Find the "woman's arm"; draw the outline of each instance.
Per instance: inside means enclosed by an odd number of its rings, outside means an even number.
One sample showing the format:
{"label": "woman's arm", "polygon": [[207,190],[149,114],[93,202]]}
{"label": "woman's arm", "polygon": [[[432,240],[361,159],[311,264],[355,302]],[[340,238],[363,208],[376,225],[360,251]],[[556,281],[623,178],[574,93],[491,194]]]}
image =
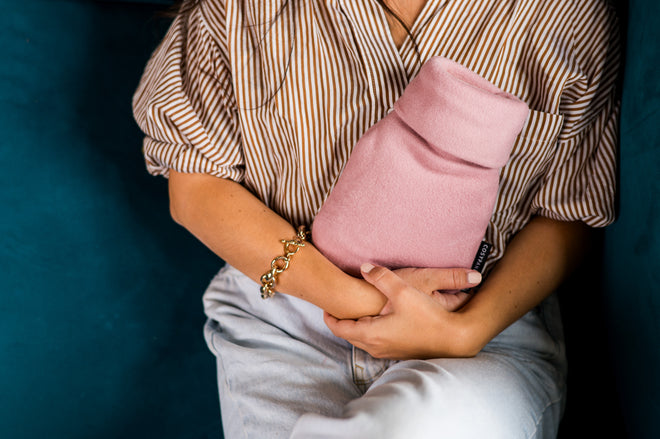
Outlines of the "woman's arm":
{"label": "woman's arm", "polygon": [[[259,283],[261,276],[269,269],[272,259],[283,254],[281,239],[292,239],[296,233],[295,228],[263,203],[244,187],[233,181],[201,174],[185,174],[171,170],[169,181],[170,209],[173,219],[188,230],[222,259]],[[312,245],[308,243],[291,260],[290,267],[279,275],[276,290],[308,301],[335,315],[345,318],[356,318],[379,313],[387,299],[367,282],[347,275],[329,261]],[[260,294],[257,288],[252,294]]]}
{"label": "woman's arm", "polygon": [[[294,227],[273,211],[241,185],[232,181],[202,174],[186,174],[171,170],[169,181],[170,209],[173,219],[188,230],[222,259],[257,282],[268,269],[273,258],[283,254],[283,245],[279,240],[293,238],[296,232]],[[311,243],[307,243],[292,259],[289,268],[280,274],[276,288],[278,292],[292,295],[312,303],[335,316],[348,319],[379,314],[388,299],[374,287],[364,280],[355,278],[343,272],[320,253]],[[473,271],[462,269],[424,269],[409,275],[410,282],[431,294],[434,288],[458,289],[476,285],[478,281],[469,282],[467,275]],[[254,294],[259,294],[259,290],[255,288]]]}
{"label": "woman's arm", "polygon": [[564,222],[536,216],[513,239],[507,248],[503,257],[494,268],[487,280],[473,299],[459,311],[466,318],[471,340],[468,347],[468,354],[476,354],[495,336],[554,292],[580,262],[589,245],[592,229],[581,222]]}
{"label": "woman's arm", "polygon": [[326,322],[335,335],[343,338],[377,357],[398,358],[468,357],[476,355],[490,340],[552,293],[577,264],[587,245],[589,233],[588,227],[578,222],[562,222],[536,216],[512,240],[503,256],[473,299],[457,312],[449,312],[436,300],[412,287],[391,271],[378,266],[362,275],[388,297],[389,301],[379,316],[362,318],[358,320],[341,320],[326,314]]}

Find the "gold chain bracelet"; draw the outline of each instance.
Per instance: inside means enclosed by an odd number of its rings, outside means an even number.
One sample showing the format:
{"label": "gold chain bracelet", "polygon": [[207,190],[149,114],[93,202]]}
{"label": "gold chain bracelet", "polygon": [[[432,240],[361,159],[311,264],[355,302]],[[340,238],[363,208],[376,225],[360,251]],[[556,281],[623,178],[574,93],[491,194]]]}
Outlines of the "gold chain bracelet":
{"label": "gold chain bracelet", "polygon": [[309,235],[309,233],[304,225],[298,227],[296,236],[291,240],[281,240],[284,246],[284,255],[274,258],[271,262],[271,269],[261,276],[261,281],[262,285],[260,289],[262,299],[267,299],[275,295],[274,289],[278,279],[278,275],[288,268],[293,255],[297,253],[301,247],[304,247]]}

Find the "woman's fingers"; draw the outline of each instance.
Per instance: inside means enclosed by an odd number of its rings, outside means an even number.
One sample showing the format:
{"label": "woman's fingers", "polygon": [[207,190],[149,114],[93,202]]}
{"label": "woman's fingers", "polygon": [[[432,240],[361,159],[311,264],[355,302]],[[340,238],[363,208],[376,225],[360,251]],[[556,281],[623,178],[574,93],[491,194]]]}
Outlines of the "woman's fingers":
{"label": "woman's fingers", "polygon": [[352,320],[348,319],[342,320],[335,317],[324,311],[324,322],[335,336],[345,339],[357,347],[364,349],[367,346],[361,341],[369,336],[369,329],[372,317],[364,317],[358,320]]}
{"label": "woman's fingers", "polygon": [[364,279],[373,285],[385,295],[389,300],[393,300],[407,288],[411,288],[410,284],[385,267],[375,266],[369,263],[366,263],[361,266],[361,272]]}
{"label": "woman's fingers", "polygon": [[[394,274],[410,285],[428,294],[438,290],[459,290],[473,287],[479,284],[482,279],[481,275],[478,271],[461,268],[405,268],[396,270],[395,269]],[[378,273],[382,267],[376,267],[376,273]],[[369,268],[370,264],[365,264],[363,267]]]}

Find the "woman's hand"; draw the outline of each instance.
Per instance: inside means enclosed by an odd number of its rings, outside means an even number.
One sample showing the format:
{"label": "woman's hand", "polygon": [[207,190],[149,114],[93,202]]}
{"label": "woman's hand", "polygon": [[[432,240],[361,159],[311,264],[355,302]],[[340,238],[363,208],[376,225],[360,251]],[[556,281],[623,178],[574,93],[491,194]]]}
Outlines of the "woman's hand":
{"label": "woman's hand", "polygon": [[[363,276],[387,297],[386,305],[379,315],[352,320],[339,320],[329,315],[324,316],[326,323],[334,333],[377,357],[398,358],[462,357],[476,355],[489,341],[552,293],[578,263],[589,243],[590,229],[580,222],[564,222],[535,216],[510,242],[503,257],[492,269],[487,281],[480,286],[479,293],[475,295],[456,312],[450,312],[437,300],[426,292],[412,286],[390,271],[379,267],[363,272]],[[436,289],[464,289],[459,280],[453,285],[435,286]]]}
{"label": "woman's hand", "polygon": [[363,277],[385,295],[388,300],[379,315],[352,320],[340,320],[326,313],[324,319],[327,325],[336,336],[343,338],[377,358],[405,359],[410,358],[427,358],[440,356],[453,357],[474,356],[477,350],[471,349],[467,333],[468,328],[461,314],[449,311],[465,302],[465,296],[458,296],[458,300],[443,300],[444,296],[452,293],[433,293],[437,290],[456,290],[475,286],[481,279],[474,271],[462,269],[406,269],[398,271],[407,281],[390,270],[365,264],[362,268]]}

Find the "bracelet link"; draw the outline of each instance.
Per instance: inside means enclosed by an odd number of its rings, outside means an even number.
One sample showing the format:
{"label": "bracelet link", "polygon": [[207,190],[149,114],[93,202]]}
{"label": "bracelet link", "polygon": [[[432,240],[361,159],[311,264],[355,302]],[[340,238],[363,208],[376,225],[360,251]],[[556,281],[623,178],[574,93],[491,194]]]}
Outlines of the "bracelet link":
{"label": "bracelet link", "polygon": [[290,240],[281,240],[284,250],[284,255],[275,257],[271,262],[271,269],[262,275],[260,280],[262,284],[260,288],[261,298],[266,299],[273,297],[276,292],[274,289],[277,282],[277,276],[284,271],[289,268],[290,263],[292,256],[296,254],[305,243],[310,235],[305,226],[299,226],[295,237]]}
{"label": "bracelet link", "polygon": [[271,261],[271,269],[275,274],[279,274],[288,268],[290,261],[290,257],[288,253],[287,255],[283,256],[279,256]]}

